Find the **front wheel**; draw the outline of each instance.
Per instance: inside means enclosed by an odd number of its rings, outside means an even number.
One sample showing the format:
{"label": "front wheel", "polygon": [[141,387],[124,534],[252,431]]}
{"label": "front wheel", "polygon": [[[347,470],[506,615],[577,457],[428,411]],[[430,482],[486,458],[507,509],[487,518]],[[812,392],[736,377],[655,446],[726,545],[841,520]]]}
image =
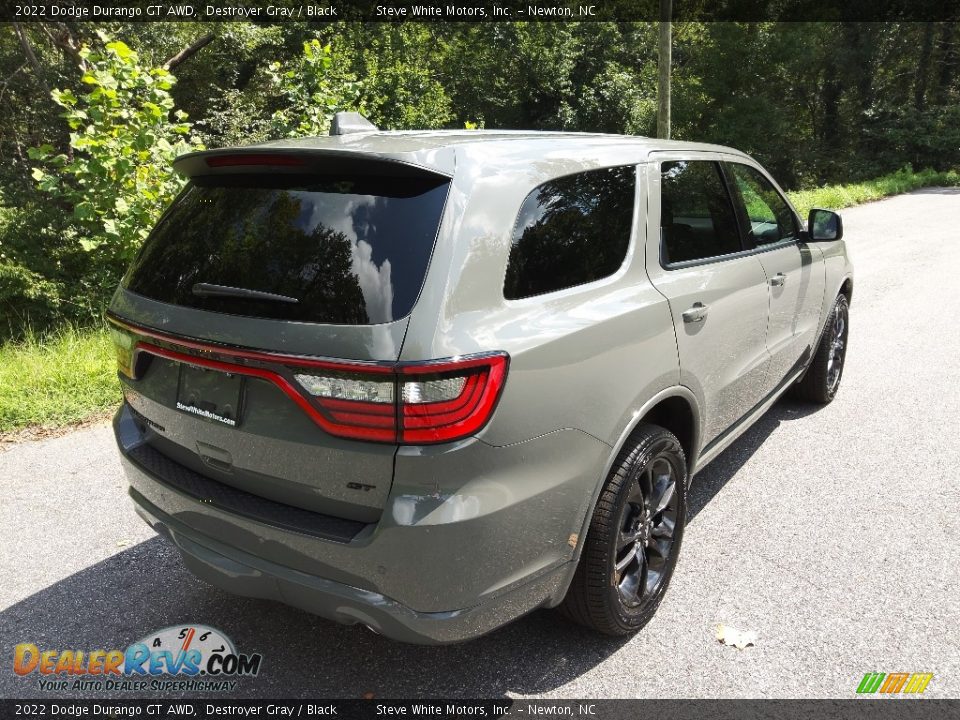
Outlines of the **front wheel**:
{"label": "front wheel", "polygon": [[675,436],[659,426],[645,424],[635,431],[615,462],[597,503],[574,578],[559,610],[570,619],[607,635],[626,635],[639,630],[652,618],[662,600],[677,561],[685,524],[687,503],[687,470],[683,449]]}
{"label": "front wheel", "polygon": [[797,399],[820,404],[830,403],[834,398],[839,388],[845,363],[849,329],[849,303],[845,295],[840,294],[837,298],[829,316],[814,357],[806,374],[793,388],[793,394]]}

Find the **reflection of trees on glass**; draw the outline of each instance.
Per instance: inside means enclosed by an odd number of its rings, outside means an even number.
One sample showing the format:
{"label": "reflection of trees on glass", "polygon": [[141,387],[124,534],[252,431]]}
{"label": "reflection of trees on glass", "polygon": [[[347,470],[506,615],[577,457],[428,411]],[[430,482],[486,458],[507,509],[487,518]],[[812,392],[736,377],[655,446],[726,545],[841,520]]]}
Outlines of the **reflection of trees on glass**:
{"label": "reflection of trees on glass", "polygon": [[504,289],[505,298],[512,299],[527,297],[582,284],[611,275],[619,269],[626,255],[631,233],[634,202],[635,170],[632,166],[585,172],[560,178],[541,185],[527,196],[521,208],[515,229]]}
{"label": "reflection of trees on glass", "polygon": [[670,263],[692,261],[736,252],[741,249],[738,225],[732,204],[717,163],[705,161],[674,161],[661,164],[661,224],[663,261]]}
{"label": "reflection of trees on glass", "polygon": [[757,244],[765,244],[796,236],[798,229],[793,214],[787,205],[767,179],[754,168],[738,163],[732,163],[726,166],[731,168],[752,227],[751,231]]}
{"label": "reflection of trees on glass", "polygon": [[[319,224],[306,232],[296,221],[302,212],[302,200],[283,190],[241,188],[194,188],[177,203],[174,221],[161,224],[136,266],[130,289],[150,297],[167,294],[167,288],[176,287],[171,302],[218,312],[306,320],[319,309],[337,323],[367,323],[365,307],[357,277],[351,272],[351,241],[343,234]],[[202,282],[252,289],[298,298],[300,303],[293,305],[236,298],[199,297],[192,295],[193,284]]]}
{"label": "reflection of trees on glass", "polygon": [[818,209],[813,211],[813,236],[820,239],[835,239],[839,233],[838,222],[838,217],[835,213],[825,210]]}
{"label": "reflection of trees on glass", "polygon": [[[218,179],[216,185],[201,182],[190,187],[173,205],[169,214],[155,229],[125,280],[129,290],[160,301],[217,312],[269,318],[343,324],[383,323],[409,313],[424,278],[446,192],[446,184],[403,179],[400,189],[383,180],[364,182],[347,180],[285,179]],[[296,304],[232,297],[200,297],[191,292],[197,282],[255,290],[299,299]]]}

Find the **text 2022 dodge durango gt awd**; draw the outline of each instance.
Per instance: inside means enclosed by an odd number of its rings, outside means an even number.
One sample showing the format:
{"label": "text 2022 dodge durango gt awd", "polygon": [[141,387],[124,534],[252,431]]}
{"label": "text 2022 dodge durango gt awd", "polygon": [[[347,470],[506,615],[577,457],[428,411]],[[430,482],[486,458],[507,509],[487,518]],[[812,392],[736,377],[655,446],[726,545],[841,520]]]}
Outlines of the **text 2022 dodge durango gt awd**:
{"label": "text 2022 dodge durango gt awd", "polygon": [[643,627],[661,602],[681,548],[690,478],[788,391],[816,404],[832,401],[843,373],[853,279],[837,214],[814,209],[805,224],[764,169],[742,152],[719,146],[605,135],[491,131],[385,132],[341,116],[334,136],[185,154],[174,165],[190,182],[153,230],[113,298],[109,313],[125,400],[113,424],[138,514],[177,546],[192,573],[233,593],[276,600],[409,642],[444,643],[478,636],[538,607],[559,607],[564,616],[607,634],[625,634]]}

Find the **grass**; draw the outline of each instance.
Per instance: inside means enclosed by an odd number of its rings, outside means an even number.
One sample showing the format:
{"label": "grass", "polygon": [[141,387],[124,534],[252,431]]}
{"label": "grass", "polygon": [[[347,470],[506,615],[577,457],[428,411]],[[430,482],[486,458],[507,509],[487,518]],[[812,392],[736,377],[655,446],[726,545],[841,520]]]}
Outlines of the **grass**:
{"label": "grass", "polygon": [[[0,345],[0,435],[27,428],[57,428],[81,422],[118,405],[121,398],[115,369],[116,361],[109,335],[104,328],[86,329],[67,327],[54,334],[44,336],[30,335],[20,342]],[[927,186],[960,186],[960,175],[956,171],[940,172],[929,170],[916,172],[906,169],[865,182],[789,192],[788,196],[803,216],[813,207],[841,209]]]}
{"label": "grass", "polygon": [[787,192],[787,196],[804,219],[810,208],[815,207],[837,210],[930,186],[960,186],[960,174],[956,171],[939,172],[929,169],[916,172],[907,167],[896,172],[863,182],[843,185],[831,185],[812,189]]}
{"label": "grass", "polygon": [[67,327],[47,336],[28,335],[23,341],[0,346],[0,433],[36,426],[54,428],[79,422],[118,405],[121,399],[114,350],[106,329],[81,329]]}

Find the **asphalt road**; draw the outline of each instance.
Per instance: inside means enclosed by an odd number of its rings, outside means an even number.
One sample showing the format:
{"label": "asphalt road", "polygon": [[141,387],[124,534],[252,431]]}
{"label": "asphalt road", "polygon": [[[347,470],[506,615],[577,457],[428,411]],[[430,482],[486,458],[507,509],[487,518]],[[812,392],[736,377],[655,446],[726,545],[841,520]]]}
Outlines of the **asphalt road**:
{"label": "asphalt road", "polygon": [[[120,648],[156,629],[193,621],[225,630],[241,651],[264,654],[261,676],[242,684],[237,695],[285,697],[420,697],[851,697],[864,672],[934,672],[926,696],[960,697],[960,440],[960,337],[953,322],[960,307],[960,189],[932,189],[845,211],[845,229],[857,271],[848,362],[838,399],[823,410],[782,402],[698,476],[691,494],[692,512],[679,565],[663,606],[648,627],[630,640],[610,640],[564,624],[551,612],[538,612],[471,644],[437,648],[400,645],[358,627],[342,627],[279,604],[238,598],[204,585],[186,572],[178,556],[133,515],[108,427],[96,427],[47,441],[23,443],[0,455],[0,697],[39,696],[35,676],[20,679],[11,670],[12,647],[28,641],[46,648]],[[743,650],[720,645],[713,636],[717,622],[759,633],[757,645]]]}

